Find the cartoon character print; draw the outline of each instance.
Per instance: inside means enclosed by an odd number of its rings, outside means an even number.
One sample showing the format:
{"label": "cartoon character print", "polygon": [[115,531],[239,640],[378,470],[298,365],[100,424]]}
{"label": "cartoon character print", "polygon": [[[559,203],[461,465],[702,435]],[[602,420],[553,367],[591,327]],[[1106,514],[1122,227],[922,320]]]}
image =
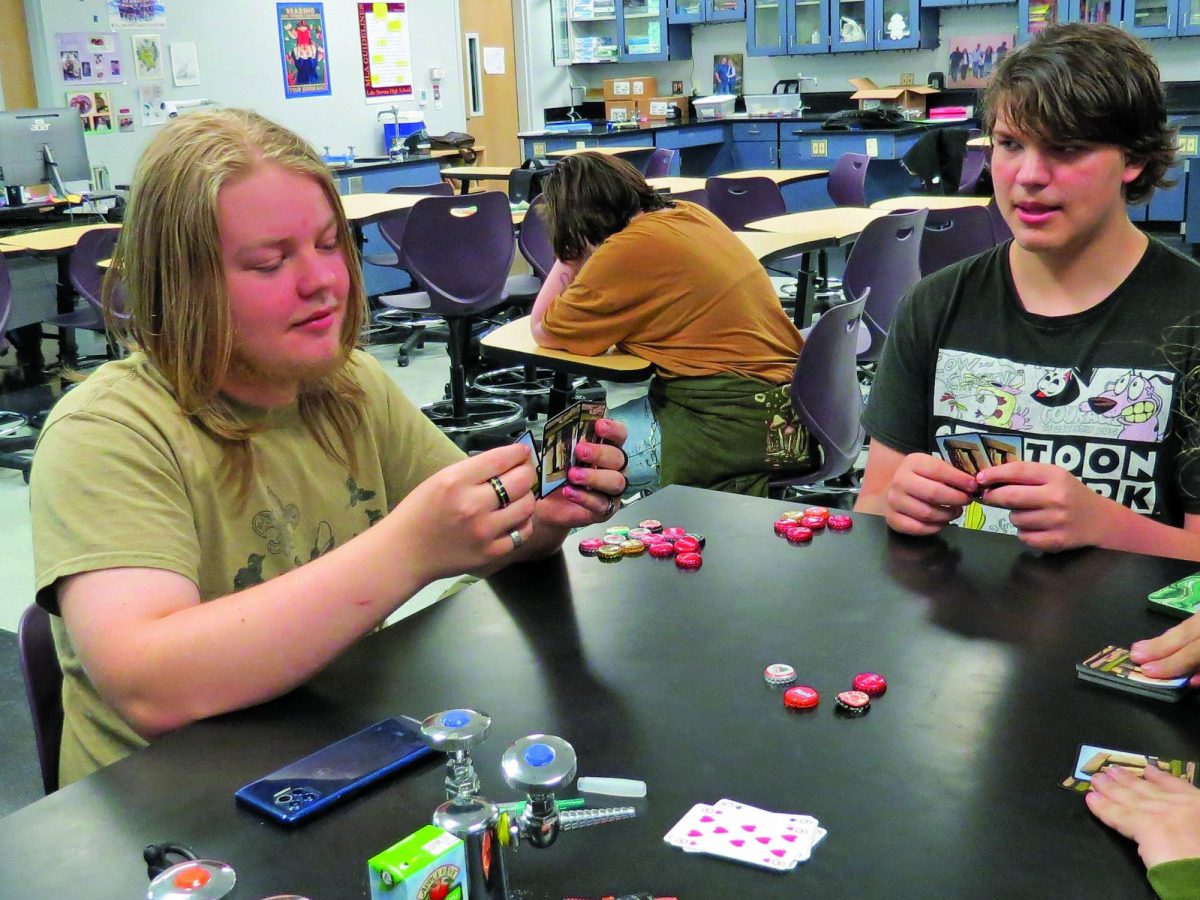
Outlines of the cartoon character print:
{"label": "cartoon character print", "polygon": [[1094,413],[1105,419],[1115,419],[1123,425],[1118,437],[1124,440],[1151,442],[1158,442],[1163,434],[1168,407],[1154,386],[1155,380],[1167,387],[1173,383],[1173,379],[1158,373],[1141,373],[1131,369],[1105,385],[1104,390],[1086,400],[1080,405],[1080,409]]}
{"label": "cartoon character print", "polygon": [[1080,395],[1080,380],[1078,374],[1073,370],[1046,370],[1037,385],[1031,396],[1034,401],[1043,406],[1054,408],[1070,405],[1077,400]]}
{"label": "cartoon character print", "polygon": [[992,376],[982,376],[967,371],[939,397],[940,401],[946,404],[950,413],[962,419],[969,413],[971,418],[986,426],[1020,431],[1030,429],[1029,408],[1019,408],[1018,403],[1024,383],[1024,375],[1020,372],[998,373]]}

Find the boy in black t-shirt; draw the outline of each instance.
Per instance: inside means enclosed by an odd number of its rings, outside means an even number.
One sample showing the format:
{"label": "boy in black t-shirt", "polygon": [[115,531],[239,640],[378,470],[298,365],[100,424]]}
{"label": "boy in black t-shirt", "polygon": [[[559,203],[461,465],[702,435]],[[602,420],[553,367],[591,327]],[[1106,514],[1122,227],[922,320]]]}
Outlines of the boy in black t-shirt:
{"label": "boy in black t-shirt", "polygon": [[[1031,547],[1052,551],[1091,545],[1200,560],[1200,469],[1180,463],[1195,434],[1181,408],[1183,377],[1198,364],[1190,318],[1200,297],[1200,266],[1143,234],[1131,223],[1126,204],[1144,202],[1165,180],[1175,146],[1157,66],[1136,40],[1109,26],[1066,25],[1049,28],[1025,47],[1006,56],[988,89],[984,124],[993,141],[992,173],[998,207],[1015,235],[1012,241],[921,281],[898,314],[883,354],[865,419],[872,441],[857,510],[884,515],[893,530],[929,536],[960,517],[964,526],[1014,534]],[[1019,447],[1018,457],[969,476],[937,456],[939,436],[980,432]]]}

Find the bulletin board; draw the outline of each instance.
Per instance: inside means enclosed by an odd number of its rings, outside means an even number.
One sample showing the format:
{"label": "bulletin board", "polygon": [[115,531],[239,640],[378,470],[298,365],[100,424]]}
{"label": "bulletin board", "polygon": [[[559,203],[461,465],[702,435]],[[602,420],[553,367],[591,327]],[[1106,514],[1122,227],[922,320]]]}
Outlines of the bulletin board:
{"label": "bulletin board", "polygon": [[358,4],[358,13],[365,93],[367,98],[411,97],[413,93],[413,74],[407,5],[405,2],[368,2]]}

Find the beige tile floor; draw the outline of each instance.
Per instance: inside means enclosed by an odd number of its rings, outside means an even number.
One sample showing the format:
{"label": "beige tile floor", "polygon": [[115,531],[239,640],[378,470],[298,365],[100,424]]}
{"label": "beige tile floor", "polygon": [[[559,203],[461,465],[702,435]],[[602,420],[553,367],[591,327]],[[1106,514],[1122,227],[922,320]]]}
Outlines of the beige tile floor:
{"label": "beige tile floor", "polygon": [[[15,631],[20,614],[32,600],[34,580],[27,486],[18,471],[0,468],[0,571],[0,630]],[[419,405],[440,398],[448,375],[448,361],[444,343],[428,342],[424,348],[415,352],[408,367],[397,367],[394,347],[381,345],[370,349],[410,398]],[[421,609],[436,601],[451,581],[441,581],[428,586],[399,610],[389,621],[394,621]],[[646,384],[638,385],[607,385],[611,407],[645,392]],[[82,351],[92,352],[85,335],[80,341]],[[0,395],[1,408],[4,395]]]}

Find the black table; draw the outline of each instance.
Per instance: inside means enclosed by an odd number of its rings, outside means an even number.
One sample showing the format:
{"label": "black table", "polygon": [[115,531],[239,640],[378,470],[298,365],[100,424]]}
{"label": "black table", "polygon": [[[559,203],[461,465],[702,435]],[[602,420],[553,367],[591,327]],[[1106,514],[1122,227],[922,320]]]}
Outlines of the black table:
{"label": "black table", "polygon": [[[181,840],[238,868],[241,898],[294,890],[314,899],[366,897],[365,859],[426,822],[442,794],[443,765],[435,760],[293,832],[236,807],[231,793],[244,782],[386,715],[472,706],[494,716],[493,735],[476,756],[486,793],[498,801],[514,797],[499,778],[498,758],[511,740],[542,729],[573,741],[583,774],[639,777],[650,784],[638,818],[565,835],[548,851],[523,848],[509,860],[513,883],[534,899],[638,891],[692,898],[775,897],[1152,897],[1132,845],[1091,818],[1080,797],[1059,788],[1082,742],[1188,759],[1200,755],[1200,731],[1193,702],[1175,706],[1083,684],[1073,665],[1102,645],[1159,633],[1170,621],[1145,610],[1145,593],[1195,569],[1186,563],[1095,550],[1042,558],[1012,539],[950,529],[942,539],[914,540],[888,534],[882,521],[862,514],[849,533],[820,535],[807,547],[791,546],[771,533],[783,503],[670,487],[626,510],[616,521],[630,523],[649,516],[701,530],[709,537],[703,569],[691,574],[646,556],[609,565],[577,555],[573,539],[564,556],[504,573],[368,638],[304,688],[262,707],[198,724],[0,821],[1,897],[63,896],[134,897],[145,883],[139,852],[148,841]],[[817,816],[830,833],[809,862],[784,875],[681,852],[661,838],[693,803],[723,798]],[[787,712],[760,673],[771,662],[790,662],[823,695],[812,713]],[[832,697],[860,670],[881,671],[891,688],[861,720],[836,716]]]}

